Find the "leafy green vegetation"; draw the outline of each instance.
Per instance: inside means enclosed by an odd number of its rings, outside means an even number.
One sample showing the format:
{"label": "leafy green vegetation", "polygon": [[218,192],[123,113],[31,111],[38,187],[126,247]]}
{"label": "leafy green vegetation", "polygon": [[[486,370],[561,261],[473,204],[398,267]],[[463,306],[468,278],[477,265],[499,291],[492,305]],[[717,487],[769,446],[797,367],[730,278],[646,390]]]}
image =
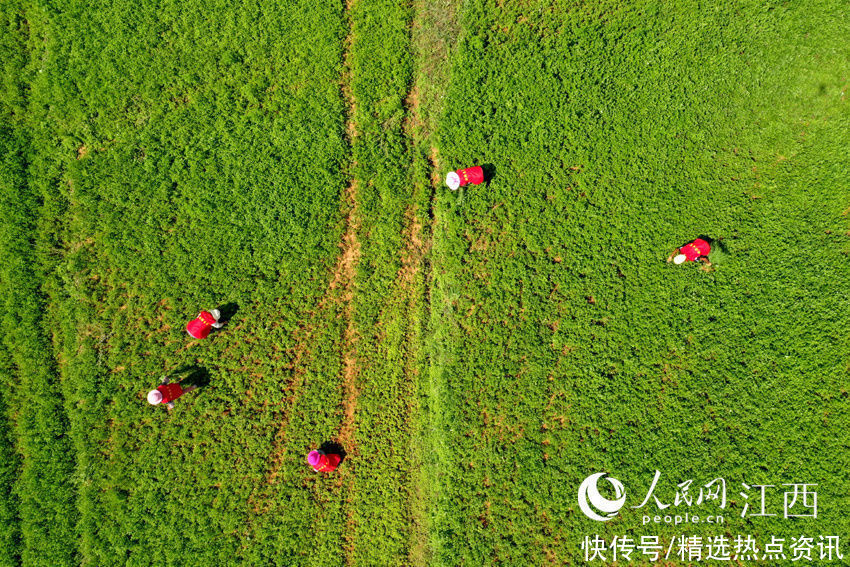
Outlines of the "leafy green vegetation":
{"label": "leafy green vegetation", "polygon": [[[258,4],[235,14],[231,5],[97,4],[78,2],[59,12],[40,5],[25,6],[31,45],[27,128],[37,151],[29,168],[32,191],[42,200],[36,248],[46,276],[42,287],[49,298],[46,327],[52,329],[70,435],[47,447],[76,466],[43,484],[76,496],[76,505],[59,516],[70,524],[48,542],[87,564],[178,564],[191,555],[195,564],[219,564],[238,558],[259,563],[300,554],[314,518],[312,494],[300,488],[310,477],[301,460],[309,445],[333,436],[339,392],[334,382],[341,329],[332,310],[314,313],[327,287],[341,232],[339,202],[348,157],[338,82],[344,31],[341,6],[295,5],[285,12],[267,12]],[[181,399],[173,413],[146,405],[144,395],[164,375],[186,366],[206,370],[210,385]],[[203,343],[191,343],[182,327],[201,309],[230,304],[237,308],[226,330]],[[33,407],[38,399],[62,403],[62,397],[21,389],[20,408]],[[27,547],[50,549],[21,529]],[[339,536],[318,529],[317,545]],[[63,422],[38,416],[37,423],[56,428]],[[24,451],[23,470],[40,464]],[[21,513],[39,515],[37,507],[21,502]],[[306,402],[294,408],[290,401],[298,395]],[[55,514],[41,514],[43,522],[55,522]]]}
{"label": "leafy green vegetation", "polygon": [[4,4],[0,15],[4,31],[0,42],[0,55],[4,62],[3,95],[0,108],[0,215],[3,219],[0,229],[0,296],[3,300],[0,321],[0,372],[4,385],[0,398],[3,419],[0,429],[0,522],[3,526],[0,538],[0,562],[9,566],[17,563],[65,565],[74,563],[76,550],[66,543],[74,539],[75,510],[73,504],[74,492],[70,482],[74,461],[67,436],[68,420],[63,411],[63,400],[57,384],[56,364],[44,321],[44,297],[40,289],[41,272],[32,244],[36,237],[40,200],[28,177],[32,156],[32,143],[21,125],[24,89],[20,76],[27,62],[23,46],[27,39],[26,25],[15,2]]}
{"label": "leafy green vegetation", "polygon": [[[848,482],[848,238],[849,46],[843,33],[849,10],[838,2],[681,4],[469,1],[232,3],[14,0],[2,5],[0,124],[0,362],[0,565],[20,565],[289,565],[569,565],[582,563],[585,535],[718,535],[710,526],[641,526],[641,510],[626,510],[604,525],[585,518],[575,502],[579,483],[592,472],[607,472],[626,483],[631,506],[660,470],[659,498],[672,500],[678,481],[728,479],[727,531],[758,536],[845,535]],[[819,519],[741,518],[740,483],[818,482]],[[164,376],[188,375],[206,385],[177,400],[174,411],[148,405],[144,396]],[[673,249],[702,234],[718,241],[711,270],[665,263]],[[184,325],[203,308],[223,310],[229,323],[202,342],[187,337]],[[346,452],[338,472],[319,476],[304,463],[307,451],[334,442]],[[451,193],[441,182],[447,171],[483,164],[492,180]]]}
{"label": "leafy green vegetation", "polygon": [[[29,246],[37,204],[25,181],[27,142],[5,128],[0,133],[0,179],[2,183],[0,209],[7,220],[2,229],[2,255],[6,259],[0,272],[0,284],[3,290],[3,316],[2,321],[4,358],[2,367],[4,382],[7,386],[2,395],[2,406],[8,418],[0,429],[0,451],[3,457],[3,468],[0,474],[0,493],[3,497],[0,509],[3,518],[2,561],[12,563],[18,556],[26,563],[72,564],[75,551],[63,542],[74,538],[73,491],[68,481],[74,467],[67,436],[67,418],[62,410],[62,398],[58,390],[53,356],[42,323],[43,304],[32,253]],[[11,437],[17,438],[17,453],[9,442]]]}
{"label": "leafy green vegetation", "polygon": [[[838,3],[816,2],[803,5],[739,3],[712,6],[604,3],[578,8],[569,3],[527,3],[499,9],[483,1],[465,4],[440,138],[444,168],[490,162],[497,173],[489,186],[439,194],[433,262],[438,267],[431,313],[438,338],[435,369],[443,435],[439,505],[433,513],[437,563],[574,564],[584,559],[579,546],[584,535],[677,535],[682,527],[641,528],[641,515],[632,509],[608,524],[595,524],[577,510],[577,484],[592,472],[607,471],[644,495],[656,469],[664,474],[662,498],[672,500],[678,483],[691,478],[703,484],[721,475],[729,479],[728,531],[791,537],[803,532],[844,533],[847,483],[835,465],[847,458],[846,408],[848,275],[847,184],[848,107],[846,102],[848,47],[838,23],[848,14]],[[802,482],[820,482],[818,520],[741,519],[740,483]],[[702,233],[721,240],[729,252],[712,272],[664,264],[667,253]],[[709,525],[686,532],[714,536]]]}

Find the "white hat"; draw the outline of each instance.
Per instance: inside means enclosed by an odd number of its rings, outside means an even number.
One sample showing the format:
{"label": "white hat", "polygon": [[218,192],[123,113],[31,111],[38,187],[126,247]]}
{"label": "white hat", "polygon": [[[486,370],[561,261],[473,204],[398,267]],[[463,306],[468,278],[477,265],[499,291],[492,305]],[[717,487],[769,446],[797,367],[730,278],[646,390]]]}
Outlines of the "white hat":
{"label": "white hat", "polygon": [[150,404],[155,405],[159,404],[162,400],[163,397],[161,392],[158,390],[151,390],[147,395],[147,400]]}
{"label": "white hat", "polygon": [[683,254],[678,254],[673,260],[673,262],[677,265],[684,263],[686,260],[686,256]]}
{"label": "white hat", "polygon": [[449,188],[453,190],[457,190],[460,186],[460,177],[457,173],[453,171],[448,173],[446,179],[446,183]]}

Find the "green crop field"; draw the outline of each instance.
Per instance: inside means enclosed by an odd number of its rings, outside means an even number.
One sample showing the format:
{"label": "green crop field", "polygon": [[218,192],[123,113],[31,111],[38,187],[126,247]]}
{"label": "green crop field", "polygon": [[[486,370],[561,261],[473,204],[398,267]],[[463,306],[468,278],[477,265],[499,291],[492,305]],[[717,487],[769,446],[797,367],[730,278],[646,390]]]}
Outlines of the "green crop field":
{"label": "green crop field", "polygon": [[[271,565],[650,565],[652,555],[610,548],[613,538],[658,538],[664,565],[850,565],[850,5],[840,0],[698,2],[534,0],[295,1],[7,0],[0,5],[0,378],[0,565],[182,566]],[[605,523],[587,516],[579,489],[586,477],[603,472],[625,485],[626,503]],[[144,400],[162,377],[189,376],[203,385],[167,411]],[[710,266],[666,262],[676,248],[701,235],[715,242]],[[199,342],[184,327],[201,310],[218,307],[230,318],[224,329]],[[752,536],[759,551],[715,562],[705,544],[722,537]],[[306,463],[306,453],[329,442],[345,455],[337,472],[317,475]],[[451,191],[443,183],[447,171],[483,165],[489,181]],[[698,497],[718,477],[724,480],[726,501]],[[600,497],[616,501],[621,492],[602,481]],[[811,560],[791,548],[812,537]],[[783,555],[765,546],[782,540]]]}

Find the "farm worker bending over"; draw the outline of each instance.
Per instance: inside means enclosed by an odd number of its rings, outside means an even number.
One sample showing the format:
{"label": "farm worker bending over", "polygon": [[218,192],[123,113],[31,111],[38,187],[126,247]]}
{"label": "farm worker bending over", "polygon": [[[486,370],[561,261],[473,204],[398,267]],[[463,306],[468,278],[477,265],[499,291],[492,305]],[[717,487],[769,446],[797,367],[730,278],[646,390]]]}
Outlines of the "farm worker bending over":
{"label": "farm worker bending over", "polygon": [[326,454],[322,451],[318,450],[313,450],[307,455],[308,464],[317,472],[331,472],[335,470],[339,464],[341,459],[339,455],[333,454]]}
{"label": "farm worker bending over", "polygon": [[151,390],[147,395],[147,399],[150,404],[155,405],[162,403],[167,405],[168,409],[173,409],[175,400],[184,394],[195,389],[197,386],[189,386],[184,388],[178,383],[168,383],[169,377],[165,377],[160,385],[155,390]]}
{"label": "farm worker bending over", "polygon": [[701,238],[698,238],[693,241],[679,248],[678,253],[673,259],[673,262],[678,265],[683,263],[686,261],[695,261],[697,260],[708,261],[708,254],[710,253],[711,249],[710,243]]}
{"label": "farm worker bending over", "polygon": [[189,322],[186,327],[187,333],[195,339],[205,339],[209,334],[212,328],[220,328],[225,324],[219,322],[220,316],[219,310],[215,309],[211,311],[204,311],[200,312],[196,319]]}

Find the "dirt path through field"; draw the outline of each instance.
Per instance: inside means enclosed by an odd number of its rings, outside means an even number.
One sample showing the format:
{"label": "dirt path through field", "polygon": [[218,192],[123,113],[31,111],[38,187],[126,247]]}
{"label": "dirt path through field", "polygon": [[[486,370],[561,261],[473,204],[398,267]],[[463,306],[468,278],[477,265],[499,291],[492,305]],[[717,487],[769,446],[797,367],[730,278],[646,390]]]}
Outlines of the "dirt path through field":
{"label": "dirt path through field", "polygon": [[[349,31],[343,43],[340,89],[346,108],[345,131],[352,155],[348,170],[349,183],[339,202],[343,224],[337,259],[329,279],[327,292],[317,308],[320,313],[335,312],[341,325],[341,339],[335,354],[340,355],[338,429],[333,440],[346,451],[346,459],[329,484],[313,488],[332,492],[316,495],[317,500],[340,499],[342,503],[342,550],[346,566],[375,560],[373,529],[384,522],[399,522],[407,541],[387,553],[404,554],[399,559],[408,565],[425,565],[428,561],[428,504],[431,500],[424,456],[429,447],[420,396],[428,373],[424,342],[428,314],[429,282],[428,270],[433,220],[433,201],[439,180],[434,131],[441,106],[433,101],[441,80],[447,79],[448,42],[434,38],[428,26],[436,22],[441,39],[452,34],[436,2],[421,0],[414,4],[409,38],[417,55],[405,104],[404,122],[400,126],[409,154],[392,156],[396,167],[410,171],[406,186],[386,183],[379,174],[382,164],[358,162],[359,156],[379,157],[361,147],[376,136],[373,116],[361,114],[375,93],[357,90],[369,75],[359,75],[355,63],[373,39],[358,34],[376,33],[362,12],[369,10],[360,0],[348,0],[344,9]],[[398,259],[394,280],[376,296],[372,289],[379,277],[358,281],[358,269],[365,253],[383,253],[379,244],[369,239],[377,228],[389,226],[400,231],[397,249],[387,251]],[[391,516],[381,520],[374,512],[373,484],[380,477],[387,478],[398,494],[388,503]],[[386,461],[361,460],[361,449],[373,460],[381,450],[374,441],[386,437],[405,441],[388,450],[388,455],[404,455],[404,464],[398,470]],[[376,215],[374,198],[391,199],[401,191],[403,201],[388,202],[383,217]],[[357,321],[365,317],[369,326],[360,328]],[[392,222],[390,211],[395,211],[397,225],[383,224]],[[365,263],[364,270],[382,270]]]}
{"label": "dirt path through field", "polygon": [[[428,539],[427,506],[428,498],[423,463],[424,431],[419,393],[423,376],[426,370],[422,340],[427,313],[427,283],[424,273],[426,257],[431,247],[430,225],[434,184],[431,179],[415,179],[413,189],[412,202],[405,211],[403,228],[404,246],[400,251],[401,265],[396,279],[396,283],[400,296],[406,298],[405,312],[407,327],[404,347],[407,354],[405,361],[404,374],[409,409],[411,436],[408,450],[411,471],[409,511],[411,527],[408,543],[407,561],[409,565],[422,566],[427,565],[427,543]],[[407,113],[404,130],[413,147],[414,153],[414,165],[421,147],[431,145],[424,137],[426,130],[423,120],[420,91],[421,76],[415,76],[406,101]],[[417,33],[419,19],[415,13],[412,34]]]}
{"label": "dirt path through field", "polygon": [[[356,163],[352,158],[350,183],[345,192],[342,205],[345,209],[345,230],[340,247],[340,254],[330,287],[340,304],[345,321],[342,348],[342,419],[336,441],[343,447],[347,454],[347,465],[340,469],[337,487],[344,487],[345,501],[345,529],[343,535],[346,566],[354,564],[356,521],[353,494],[356,470],[357,450],[355,435],[355,422],[358,394],[357,342],[358,336],[354,316],[354,302],[356,283],[356,272],[361,254],[358,232],[360,227],[358,200],[359,180],[355,177]],[[351,13],[356,0],[347,0],[345,6],[348,23],[348,34],[344,42],[343,69],[341,88],[347,108],[346,133],[351,147],[358,136],[356,117],[356,102],[352,89],[352,64],[351,57],[354,33]]]}
{"label": "dirt path through field", "polygon": [[424,339],[431,315],[431,253],[437,221],[434,214],[434,202],[441,185],[441,167],[436,140],[437,122],[444,109],[444,94],[449,82],[450,61],[449,56],[454,39],[457,35],[458,0],[414,0],[414,11],[410,33],[414,60],[412,85],[407,100],[408,113],[404,132],[412,144],[414,171],[425,171],[427,176],[415,179],[413,203],[405,215],[405,248],[402,252],[402,266],[399,276],[402,292],[408,298],[407,313],[408,318],[406,380],[411,390],[410,399],[420,400],[423,392],[428,398],[428,413],[417,403],[411,438],[411,494],[410,513],[413,526],[409,537],[408,565],[427,565],[433,552],[429,545],[430,513],[434,500],[432,475],[433,449],[438,442],[435,438],[431,414],[439,401],[433,394]]}
{"label": "dirt path through field", "polygon": [[408,451],[411,472],[409,514],[411,525],[407,557],[409,565],[427,565],[427,508],[426,479],[423,473],[422,411],[419,394],[424,366],[424,354],[421,343],[427,308],[425,279],[423,273],[425,258],[430,248],[430,237],[423,241],[424,227],[417,207],[414,203],[405,212],[404,247],[401,253],[402,265],[396,278],[401,297],[406,297],[406,309],[407,328],[405,343],[406,356],[404,368],[405,397],[409,400],[409,425],[411,433]]}
{"label": "dirt path through field", "polygon": [[360,247],[357,236],[359,226],[357,216],[357,180],[353,179],[345,193],[345,203],[350,208],[346,220],[346,229],[341,246],[341,253],[330,289],[339,291],[338,299],[342,304],[342,313],[346,320],[342,346],[342,419],[336,441],[343,447],[347,454],[347,466],[340,469],[337,487],[345,485],[346,503],[346,527],[344,535],[345,543],[346,564],[353,564],[353,545],[355,529],[355,519],[352,495],[356,468],[357,448],[355,436],[355,418],[357,407],[358,390],[357,345],[358,335],[354,319],[354,298],[356,267],[360,257]]}
{"label": "dirt path through field", "polygon": [[343,339],[343,418],[337,440],[351,455],[354,451],[354,419],[357,403],[358,388],[356,383],[357,377],[357,365],[356,346],[358,335],[354,321],[354,304],[356,269],[361,252],[357,234],[359,227],[357,204],[357,193],[358,181],[353,178],[344,195],[344,205],[348,210],[346,217],[346,229],[340,246],[341,251],[330,286],[331,290],[339,293],[332,295],[340,302],[346,322]]}

